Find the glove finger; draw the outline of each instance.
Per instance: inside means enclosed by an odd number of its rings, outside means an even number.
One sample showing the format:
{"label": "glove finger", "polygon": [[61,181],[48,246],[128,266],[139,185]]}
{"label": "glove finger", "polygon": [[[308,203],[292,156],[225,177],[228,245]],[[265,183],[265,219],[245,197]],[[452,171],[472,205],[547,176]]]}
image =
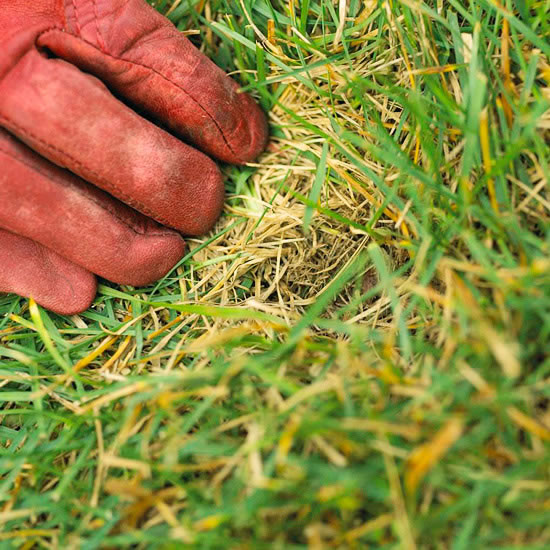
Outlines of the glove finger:
{"label": "glove finger", "polygon": [[[91,186],[70,173],[52,164],[32,151],[28,147],[0,128],[0,227],[38,242],[84,268],[114,282],[139,286],[151,283],[165,275],[183,256],[186,244],[177,232],[160,226],[151,220],[134,211],[100,190]],[[0,271],[4,271],[4,265],[0,263]]]}
{"label": "glove finger", "polygon": [[0,123],[32,148],[56,164],[66,168],[159,222],[190,235],[202,234],[210,229],[218,217],[223,206],[224,190],[220,172],[214,162],[205,155],[182,142],[137,114],[112,96],[100,81],[62,60],[45,58],[34,49],[24,55],[0,83]]}
{"label": "glove finger", "polygon": [[31,240],[4,230],[0,229],[0,293],[14,293],[25,297],[34,298],[37,303],[50,310],[60,314],[69,315],[85,311],[91,304],[97,291],[97,284],[94,275],[81,267],[76,265],[50,250]]}
{"label": "glove finger", "polygon": [[267,127],[265,115],[249,95],[238,92],[238,85],[202,53],[167,20],[142,0],[113,0],[101,3],[91,2],[79,7],[78,13],[69,10],[67,24],[69,32],[54,30],[44,33],[38,43],[52,51],[56,55],[101,78],[111,89],[165,124],[178,135],[193,143],[204,152],[226,162],[241,163],[253,160],[265,147],[267,139]]}

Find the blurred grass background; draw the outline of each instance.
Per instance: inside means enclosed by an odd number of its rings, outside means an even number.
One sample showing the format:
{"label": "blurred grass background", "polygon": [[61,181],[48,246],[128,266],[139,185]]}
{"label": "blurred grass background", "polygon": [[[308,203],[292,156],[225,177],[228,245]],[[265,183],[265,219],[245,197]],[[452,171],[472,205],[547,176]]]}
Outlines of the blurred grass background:
{"label": "blurred grass background", "polygon": [[162,0],[152,3],[261,102],[270,117],[272,140],[261,160],[246,167],[224,167],[228,192],[226,212],[211,236],[190,240],[187,258],[158,285],[137,289],[104,284],[92,309],[81,315],[63,319],[14,296],[0,296],[0,548],[79,548],[323,549],[327,548],[542,549],[550,548],[550,212],[548,149],[550,130],[550,2],[543,0],[348,0]]}

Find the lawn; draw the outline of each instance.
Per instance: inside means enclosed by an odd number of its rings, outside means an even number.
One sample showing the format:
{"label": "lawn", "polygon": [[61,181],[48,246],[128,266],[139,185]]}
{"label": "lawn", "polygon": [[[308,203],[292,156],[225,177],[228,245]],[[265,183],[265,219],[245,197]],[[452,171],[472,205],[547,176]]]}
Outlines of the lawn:
{"label": "lawn", "polygon": [[550,549],[550,191],[548,187],[550,127],[550,2],[546,0],[226,0],[160,0],[152,3],[258,99],[269,113],[272,138],[267,152],[256,163],[243,167],[223,166],[229,193],[224,215],[211,235],[188,241],[188,253],[176,269],[154,286],[136,289],[103,283],[93,308],[77,317],[59,317],[13,295],[0,298],[0,548],[34,549],[158,548],[243,549]]}

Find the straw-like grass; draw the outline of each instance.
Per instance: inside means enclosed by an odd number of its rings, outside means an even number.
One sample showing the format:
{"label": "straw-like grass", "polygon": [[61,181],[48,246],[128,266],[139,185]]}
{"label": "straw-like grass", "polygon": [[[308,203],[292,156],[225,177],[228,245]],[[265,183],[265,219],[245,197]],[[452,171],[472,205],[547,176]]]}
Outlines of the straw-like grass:
{"label": "straw-like grass", "polygon": [[550,208],[548,156],[550,121],[550,6],[547,1],[335,0],[158,1],[155,5],[256,96],[270,114],[272,138],[268,151],[252,166],[226,168],[228,199],[225,214],[211,235],[189,242],[189,254],[177,269],[158,284],[141,290],[104,284],[92,310],[71,318],[56,317],[17,297],[0,297],[0,548],[147,548],[322,549],[326,548],[543,549],[550,547]]}

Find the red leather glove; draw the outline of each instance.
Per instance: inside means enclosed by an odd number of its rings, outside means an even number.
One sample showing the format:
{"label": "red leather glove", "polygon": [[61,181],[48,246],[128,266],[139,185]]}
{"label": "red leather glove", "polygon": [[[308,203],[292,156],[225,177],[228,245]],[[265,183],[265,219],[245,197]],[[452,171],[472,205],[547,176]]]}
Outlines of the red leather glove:
{"label": "red leather glove", "polygon": [[13,292],[33,298],[48,309],[67,314],[87,309],[96,291],[94,273],[114,282],[140,286],[162,277],[183,255],[184,243],[179,233],[196,236],[210,230],[222,210],[224,191],[219,169],[207,155],[232,164],[253,160],[265,147],[267,136],[266,118],[249,95],[238,93],[238,85],[195,48],[169,21],[141,0],[0,0],[0,292]]}

